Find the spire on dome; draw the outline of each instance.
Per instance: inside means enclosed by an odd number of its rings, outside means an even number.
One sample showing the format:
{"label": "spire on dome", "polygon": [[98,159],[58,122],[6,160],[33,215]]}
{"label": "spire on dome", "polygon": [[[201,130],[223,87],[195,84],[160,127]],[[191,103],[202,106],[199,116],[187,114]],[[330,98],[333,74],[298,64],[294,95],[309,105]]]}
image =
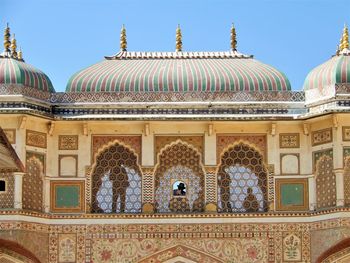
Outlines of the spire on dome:
{"label": "spire on dome", "polygon": [[17,43],[15,38],[15,34],[13,34],[13,37],[11,41],[11,57],[13,58],[17,58]]}
{"label": "spire on dome", "polygon": [[344,51],[345,50],[349,50],[349,35],[348,28],[345,24],[344,27],[343,32],[340,45],[340,52]]}
{"label": "spire on dome", "polygon": [[182,50],[182,35],[180,26],[178,23],[178,26],[176,30],[176,52],[181,52]]}
{"label": "spire on dome", "polygon": [[120,50],[123,51],[127,51],[127,46],[126,31],[124,24],[122,26],[120,37]]}
{"label": "spire on dome", "polygon": [[20,46],[17,56],[18,60],[19,60],[23,61],[23,56],[21,47]]}
{"label": "spire on dome", "polygon": [[4,53],[10,53],[10,48],[11,44],[10,39],[10,31],[9,24],[7,23],[4,33]]}
{"label": "spire on dome", "polygon": [[237,45],[236,32],[235,28],[233,23],[232,22],[231,33],[231,49],[232,51],[236,51],[237,49]]}

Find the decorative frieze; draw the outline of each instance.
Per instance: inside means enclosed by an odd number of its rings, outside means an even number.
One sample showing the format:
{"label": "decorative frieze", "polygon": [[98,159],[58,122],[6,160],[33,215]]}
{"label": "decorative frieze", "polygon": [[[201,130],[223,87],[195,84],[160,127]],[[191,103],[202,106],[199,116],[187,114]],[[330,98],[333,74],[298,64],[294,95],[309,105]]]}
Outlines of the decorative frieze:
{"label": "decorative frieze", "polygon": [[279,142],[280,148],[299,148],[300,146],[300,138],[299,133],[281,133],[279,137]]}
{"label": "decorative frieze", "polygon": [[79,145],[78,142],[78,135],[59,135],[59,150],[78,150]]}
{"label": "decorative frieze", "polygon": [[314,146],[323,144],[332,142],[333,138],[332,137],[332,128],[328,128],[326,129],[315,131],[312,132],[312,138],[311,136],[312,142],[312,146]]}
{"label": "decorative frieze", "polygon": [[46,133],[38,132],[37,131],[27,130],[26,133],[26,145],[31,146],[42,148],[47,148],[47,137]]}

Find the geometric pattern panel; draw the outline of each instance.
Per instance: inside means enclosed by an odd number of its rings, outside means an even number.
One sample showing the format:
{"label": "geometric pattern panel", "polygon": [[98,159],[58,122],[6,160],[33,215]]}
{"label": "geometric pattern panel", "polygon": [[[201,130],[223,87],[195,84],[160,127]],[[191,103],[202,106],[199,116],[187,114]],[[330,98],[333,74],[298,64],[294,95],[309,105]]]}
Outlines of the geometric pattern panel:
{"label": "geometric pattern panel", "polygon": [[218,173],[218,204],[219,212],[248,212],[267,211],[267,172],[264,166],[262,155],[250,146],[241,142],[229,148],[222,156]]}
{"label": "geometric pattern panel", "polygon": [[129,136],[125,135],[92,135],[92,139],[91,160],[92,163],[95,162],[95,156],[99,150],[100,149],[111,142],[117,141],[123,144],[131,149],[137,154],[138,158],[138,163],[141,164],[141,152],[142,136],[138,135]]}
{"label": "geometric pattern panel", "polygon": [[38,211],[43,211],[43,182],[44,176],[43,169],[44,165],[41,160],[45,158],[39,158],[35,157],[40,154],[32,155],[27,154],[26,167],[26,173],[23,177],[23,194],[22,198],[23,200],[23,209],[33,210]]}
{"label": "geometric pattern panel", "polygon": [[209,166],[205,167],[206,175],[206,182],[205,180],[206,186],[206,204],[217,204],[217,188],[216,171],[216,167],[207,167]]}
{"label": "geometric pattern panel", "polygon": [[220,159],[223,152],[228,147],[240,141],[242,141],[246,142],[250,145],[257,149],[261,154],[264,159],[266,158],[267,154],[266,135],[246,135],[218,134],[217,137],[217,163],[220,163]]}
{"label": "geometric pattern panel", "polygon": [[276,179],[276,195],[277,205],[276,210],[281,211],[287,211],[308,210],[308,179]]}
{"label": "geometric pattern panel", "polygon": [[121,144],[115,143],[101,151],[96,157],[96,162],[93,169],[91,177],[92,179],[92,212],[99,213],[140,213],[142,208],[141,199],[142,198],[141,191],[142,176],[141,171],[137,163],[137,157],[133,151]]}
{"label": "geometric pattern panel", "polygon": [[318,145],[332,142],[332,128],[328,128],[326,129],[325,129],[317,131],[313,131],[312,134],[312,138],[311,136],[312,142],[312,146],[314,146]]}
{"label": "geometric pattern panel", "polygon": [[350,148],[344,148],[344,154],[343,152],[344,160],[344,201],[346,206],[349,206],[350,204]]}
{"label": "geometric pattern panel", "polygon": [[156,162],[157,161],[157,157],[160,152],[165,146],[170,144],[175,141],[180,140],[187,143],[192,146],[199,152],[202,154],[202,158],[204,155],[204,137],[202,136],[184,136],[178,135],[174,136],[168,135],[170,136],[155,136],[154,141],[155,139],[155,152],[154,150],[155,157],[154,157]]}
{"label": "geometric pattern panel", "polygon": [[336,207],[336,179],[335,175],[333,171],[333,158],[327,155],[322,155],[318,160],[316,164],[316,188],[317,204],[316,206],[318,209],[323,208]]}
{"label": "geometric pattern panel", "polygon": [[281,133],[279,139],[280,148],[299,148],[300,146],[300,142],[299,133]]}
{"label": "geometric pattern panel", "polygon": [[51,181],[51,187],[50,185],[51,193],[51,212],[64,212],[66,213],[71,212],[84,212],[84,203],[85,198],[84,193],[85,188],[84,187],[84,181],[65,181],[59,180],[61,181]]}
{"label": "geometric pattern panel", "polygon": [[13,208],[14,208],[14,175],[10,172],[0,172],[0,179],[1,181],[5,181],[5,192],[0,192],[0,209]]}
{"label": "geometric pattern panel", "polygon": [[155,174],[155,207],[157,212],[199,212],[204,210],[204,188],[204,173],[201,161],[201,156],[197,150],[193,148],[185,142],[178,140],[165,148],[158,157],[158,162]]}
{"label": "geometric pattern panel", "polygon": [[26,133],[26,145],[43,148],[46,148],[47,146],[47,137],[46,133],[39,132],[35,131],[27,130]]}
{"label": "geometric pattern panel", "polygon": [[154,202],[154,188],[153,184],[154,180],[153,175],[153,171],[154,169],[150,167],[142,167],[142,173],[143,179],[142,186],[143,184],[142,193],[142,202],[143,204],[148,203],[153,204]]}
{"label": "geometric pattern panel", "polygon": [[59,150],[78,150],[78,135],[59,135]]}

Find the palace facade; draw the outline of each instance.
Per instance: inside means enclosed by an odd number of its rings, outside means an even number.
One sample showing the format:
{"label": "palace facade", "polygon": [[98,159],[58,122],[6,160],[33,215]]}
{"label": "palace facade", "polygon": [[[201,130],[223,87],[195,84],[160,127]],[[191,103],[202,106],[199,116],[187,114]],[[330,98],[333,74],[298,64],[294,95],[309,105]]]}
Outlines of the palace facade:
{"label": "palace facade", "polygon": [[68,81],[65,92],[57,92],[46,74],[25,62],[7,25],[4,35],[4,51],[0,57],[0,262],[10,263],[19,262],[65,263],[78,262],[162,262],[166,263],[195,262],[259,263],[264,262],[350,262],[350,56],[348,30],[345,26],[337,53],[323,64],[316,67],[307,75],[302,91],[293,91],[287,76],[277,69],[237,50],[236,31],[231,28],[231,50],[223,52],[188,52],[182,50],[181,29],[176,30],[176,52],[131,52],[127,50],[126,29],[121,30],[120,52],[74,74]]}

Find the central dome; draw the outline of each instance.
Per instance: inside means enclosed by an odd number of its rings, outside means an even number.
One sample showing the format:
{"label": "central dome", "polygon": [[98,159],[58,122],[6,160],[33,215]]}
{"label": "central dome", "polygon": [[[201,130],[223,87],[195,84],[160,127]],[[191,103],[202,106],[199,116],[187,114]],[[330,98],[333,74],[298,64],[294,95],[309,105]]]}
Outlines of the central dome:
{"label": "central dome", "polygon": [[66,88],[66,92],[179,92],[197,91],[207,92],[236,91],[282,91],[291,89],[289,80],[282,72],[268,65],[262,63],[254,59],[250,56],[243,55],[237,51],[221,52],[130,52],[122,51],[112,57],[106,57],[106,60],[91,66],[78,72],[71,77]]}

